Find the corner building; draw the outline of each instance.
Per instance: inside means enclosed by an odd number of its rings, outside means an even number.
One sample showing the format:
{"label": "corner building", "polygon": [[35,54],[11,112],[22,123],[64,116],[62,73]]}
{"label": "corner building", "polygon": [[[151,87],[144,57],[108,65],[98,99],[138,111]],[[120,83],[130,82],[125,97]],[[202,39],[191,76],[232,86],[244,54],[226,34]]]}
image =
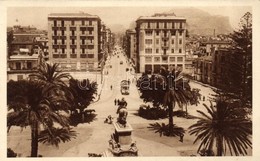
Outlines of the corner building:
{"label": "corner building", "polygon": [[139,69],[139,72],[152,72],[156,73],[159,72],[161,66],[168,68],[172,68],[177,67],[185,69],[185,46],[186,24],[186,18],[177,17],[173,15],[167,15],[155,14],[154,16],[148,17],[141,17],[137,19],[136,24],[136,34],[137,38],[136,42],[137,50],[137,69]]}
{"label": "corner building", "polygon": [[49,58],[50,62],[55,63],[59,63],[62,69],[73,70],[91,70],[97,68],[99,60],[98,54],[101,52],[101,48],[100,44],[101,40],[101,21],[99,17],[85,13],[53,13],[48,15],[48,28],[49,50]]}

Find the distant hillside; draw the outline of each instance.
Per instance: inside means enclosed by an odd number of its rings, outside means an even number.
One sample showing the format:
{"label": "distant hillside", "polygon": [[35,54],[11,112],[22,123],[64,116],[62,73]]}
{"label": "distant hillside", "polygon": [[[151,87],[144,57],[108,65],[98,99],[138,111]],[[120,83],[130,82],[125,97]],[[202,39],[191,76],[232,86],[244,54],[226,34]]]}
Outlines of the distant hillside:
{"label": "distant hillside", "polygon": [[125,33],[126,29],[127,30],[123,25],[119,24],[113,24],[109,26],[108,26],[111,30],[113,33]]}
{"label": "distant hillside", "polygon": [[[190,34],[209,35],[213,35],[214,29],[216,34],[224,34],[231,33],[233,29],[232,28],[229,22],[229,18],[224,16],[219,16],[211,15],[207,12],[195,8],[191,8],[185,9],[177,8],[171,10],[167,12],[162,12],[165,14],[174,14],[179,17],[183,17],[186,18],[187,22],[187,28]],[[135,22],[130,23],[130,28],[134,29],[135,25]]]}

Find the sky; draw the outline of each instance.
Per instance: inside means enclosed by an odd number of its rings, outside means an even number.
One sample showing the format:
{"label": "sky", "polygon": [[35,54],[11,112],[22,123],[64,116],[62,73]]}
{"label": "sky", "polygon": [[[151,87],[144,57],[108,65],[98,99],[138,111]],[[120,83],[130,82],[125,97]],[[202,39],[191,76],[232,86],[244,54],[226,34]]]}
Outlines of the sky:
{"label": "sky", "polygon": [[[166,12],[174,9],[174,7],[9,7],[7,10],[7,26],[12,26],[17,24],[16,19],[17,19],[19,24],[23,26],[34,26],[40,29],[47,29],[47,17],[49,13],[65,13],[63,12],[72,13],[85,12],[94,15],[98,15],[101,19],[108,27],[115,24],[119,24],[123,25],[125,29],[129,28],[131,22],[135,21],[139,16],[150,16],[155,13]],[[240,19],[247,11],[251,11],[251,7],[241,6],[227,6],[215,7],[209,6],[207,7],[194,7],[202,10],[207,12],[212,15],[217,15],[228,16],[230,21],[231,27],[237,28]],[[180,14],[176,16],[181,16]],[[188,8],[183,9],[189,9]]]}

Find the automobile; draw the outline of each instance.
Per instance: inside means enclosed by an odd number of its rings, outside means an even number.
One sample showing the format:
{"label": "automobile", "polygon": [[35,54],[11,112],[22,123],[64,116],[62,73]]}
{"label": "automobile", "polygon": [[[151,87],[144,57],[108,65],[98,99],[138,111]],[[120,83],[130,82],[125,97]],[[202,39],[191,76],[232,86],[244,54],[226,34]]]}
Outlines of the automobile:
{"label": "automobile", "polygon": [[120,64],[123,64],[123,61],[120,61]]}

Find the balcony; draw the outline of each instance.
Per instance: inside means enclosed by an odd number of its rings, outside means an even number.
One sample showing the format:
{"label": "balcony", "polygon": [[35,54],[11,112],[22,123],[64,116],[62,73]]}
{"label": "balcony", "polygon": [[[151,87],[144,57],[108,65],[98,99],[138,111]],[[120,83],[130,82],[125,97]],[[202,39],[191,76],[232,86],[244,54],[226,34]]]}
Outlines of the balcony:
{"label": "balcony", "polygon": [[66,53],[62,54],[61,53],[60,58],[67,58],[67,57]]}
{"label": "balcony", "polygon": [[70,27],[70,31],[76,31],[76,27]]}
{"label": "balcony", "polygon": [[61,46],[60,44],[60,48],[62,48],[66,49],[67,45],[66,47],[66,44],[62,44]]}
{"label": "balcony", "polygon": [[61,56],[58,54],[53,54],[53,58],[59,58]]}
{"label": "balcony", "polygon": [[60,38],[62,39],[66,39],[66,36],[65,35],[61,35]]}
{"label": "balcony", "polygon": [[77,58],[77,54],[70,54],[70,58]]}
{"label": "balcony", "polygon": [[70,48],[76,48],[77,47],[76,44],[72,44],[71,43]]}
{"label": "balcony", "polygon": [[167,36],[162,36],[162,40],[164,41],[168,41],[169,39],[169,37]]}
{"label": "balcony", "polygon": [[66,26],[62,26],[58,29],[62,30],[66,30]]}
{"label": "balcony", "polygon": [[161,48],[162,46],[162,49],[168,49],[169,47],[169,45],[167,44],[162,44]]}
{"label": "balcony", "polygon": [[87,54],[80,54],[80,58],[87,58]]}
{"label": "balcony", "polygon": [[72,35],[71,34],[70,39],[76,39],[78,37],[76,35]]}
{"label": "balcony", "polygon": [[87,48],[86,44],[81,44],[80,46],[81,50],[83,47],[84,49]]}
{"label": "balcony", "polygon": [[58,30],[60,28],[56,26],[52,26],[52,30]]}

